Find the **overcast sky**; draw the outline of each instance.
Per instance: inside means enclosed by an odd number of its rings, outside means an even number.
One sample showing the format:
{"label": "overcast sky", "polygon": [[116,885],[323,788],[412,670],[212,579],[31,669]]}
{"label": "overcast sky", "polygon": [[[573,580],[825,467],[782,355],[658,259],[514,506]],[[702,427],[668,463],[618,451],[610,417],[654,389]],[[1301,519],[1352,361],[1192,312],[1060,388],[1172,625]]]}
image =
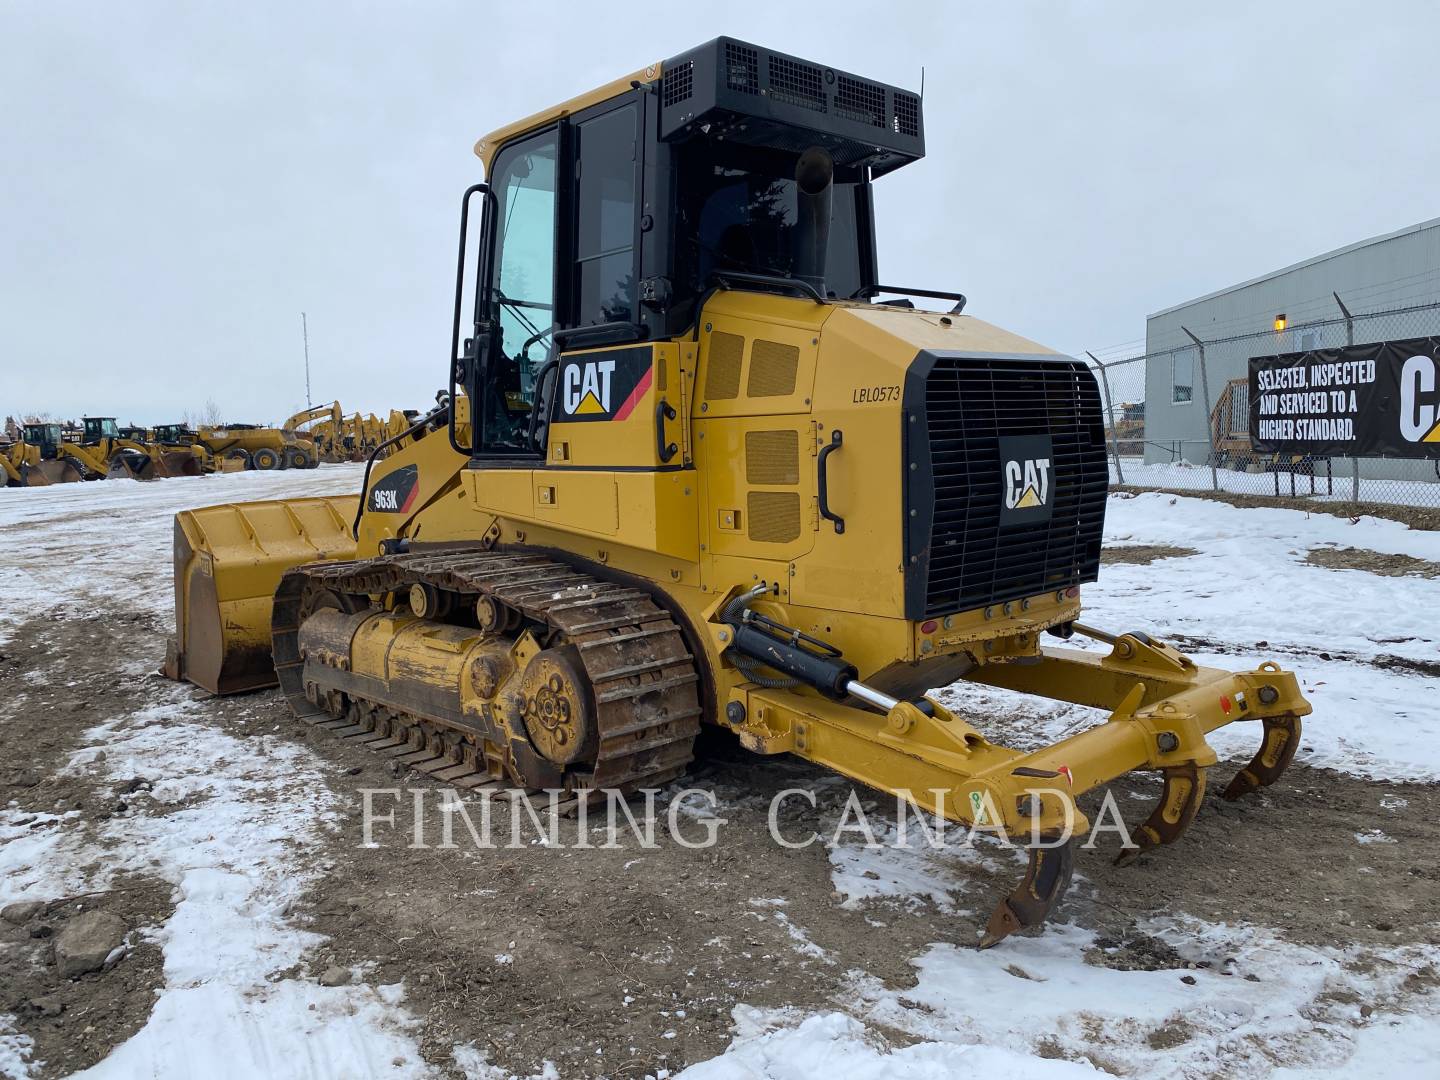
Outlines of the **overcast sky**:
{"label": "overcast sky", "polygon": [[1440,6],[1432,3],[843,3],[585,3],[238,4],[0,0],[0,412],[117,413],[122,421],[163,422],[214,398],[229,421],[279,420],[305,402],[300,311],[309,313],[313,397],[361,410],[426,406],[445,378],[459,192],[482,175],[471,144],[490,129],[723,33],[917,90],[924,66],[927,157],[876,185],[882,281],[967,292],[971,313],[1071,353],[1139,342],[1145,314],[1323,251],[1440,215],[1439,66]]}

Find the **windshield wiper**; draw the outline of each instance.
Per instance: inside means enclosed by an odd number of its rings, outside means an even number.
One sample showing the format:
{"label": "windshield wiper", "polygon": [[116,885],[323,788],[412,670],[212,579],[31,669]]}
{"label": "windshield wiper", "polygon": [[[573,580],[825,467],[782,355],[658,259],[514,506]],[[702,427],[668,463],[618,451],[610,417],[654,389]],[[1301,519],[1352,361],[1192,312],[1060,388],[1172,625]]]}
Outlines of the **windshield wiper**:
{"label": "windshield wiper", "polygon": [[524,313],[524,309],[551,310],[551,305],[545,305],[534,302],[517,300],[507,297],[497,285],[493,290],[493,294],[499,303],[511,309],[517,317],[531,333],[540,333],[539,329]]}

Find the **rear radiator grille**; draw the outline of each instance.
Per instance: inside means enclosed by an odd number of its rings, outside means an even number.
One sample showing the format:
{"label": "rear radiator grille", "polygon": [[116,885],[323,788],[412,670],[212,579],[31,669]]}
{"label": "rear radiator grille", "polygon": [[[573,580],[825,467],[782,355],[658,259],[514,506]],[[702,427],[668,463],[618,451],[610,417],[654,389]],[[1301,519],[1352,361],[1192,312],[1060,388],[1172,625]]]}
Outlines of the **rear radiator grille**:
{"label": "rear radiator grille", "polygon": [[[952,613],[1065,588],[1097,578],[1108,479],[1098,388],[1093,376],[1080,362],[1069,360],[979,359],[939,356],[924,385],[924,429],[933,483],[933,514],[928,537],[921,523],[912,528],[907,544],[923,577],[922,589],[906,589],[911,617]],[[1052,441],[1048,520],[1001,523],[1004,477],[1000,438],[1044,435]],[[912,507],[925,502],[912,497]]]}

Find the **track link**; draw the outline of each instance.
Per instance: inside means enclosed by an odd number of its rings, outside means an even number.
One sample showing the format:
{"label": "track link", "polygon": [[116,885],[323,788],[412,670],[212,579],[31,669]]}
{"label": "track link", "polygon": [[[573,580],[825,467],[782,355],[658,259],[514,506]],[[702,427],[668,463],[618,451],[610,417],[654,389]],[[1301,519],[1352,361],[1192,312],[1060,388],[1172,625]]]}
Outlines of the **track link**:
{"label": "track link", "polygon": [[[468,788],[504,783],[534,786],[520,771],[500,727],[482,715],[446,716],[357,694],[352,686],[337,691],[342,674],[328,687],[325,666],[301,654],[299,639],[308,604],[322,593],[338,599],[353,611],[380,610],[375,598],[405,594],[417,583],[449,595],[457,611],[473,611],[477,600],[488,598],[513,619],[516,631],[525,626],[546,642],[574,646],[582,664],[595,710],[599,744],[593,759],[565,770],[563,786],[568,790],[618,789],[626,792],[662,784],[682,775],[691,760],[701,714],[698,671],[677,623],[644,591],[603,581],[549,557],[522,552],[467,549],[463,551],[406,553],[363,560],[313,564],[288,571],[278,588],[272,618],[273,655],[280,685],[297,716],[367,745],[437,779]],[[482,631],[511,640],[513,635]]]}

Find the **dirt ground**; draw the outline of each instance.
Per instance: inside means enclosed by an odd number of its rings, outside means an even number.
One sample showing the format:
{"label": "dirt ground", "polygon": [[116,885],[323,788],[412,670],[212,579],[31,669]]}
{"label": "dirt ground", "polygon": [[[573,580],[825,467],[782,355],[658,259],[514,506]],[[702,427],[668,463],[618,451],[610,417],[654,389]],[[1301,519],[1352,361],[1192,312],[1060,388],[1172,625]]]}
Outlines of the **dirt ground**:
{"label": "dirt ground", "polygon": [[1440,564],[1405,555],[1381,553],[1363,549],[1322,547],[1311,549],[1307,554],[1307,563],[1330,569],[1360,570],[1385,576],[1399,576],[1440,577]]}
{"label": "dirt ground", "polygon": [[[842,908],[823,846],[787,851],[768,838],[770,796],[789,787],[813,789],[817,807],[792,799],[780,825],[790,837],[832,828],[849,787],[829,773],[790,758],[763,759],[714,739],[686,785],[716,790],[726,822],[713,849],[687,850],[658,828],[653,850],[626,833],[614,850],[593,830],[591,849],[550,848],[523,818],[527,844],[518,850],[477,850],[458,826],[455,849],[440,849],[439,784],[414,774],[401,778],[369,751],[293,721],[277,693],[206,702],[208,719],[236,738],[258,738],[279,723],[284,737],[305,742],[328,764],[328,782],[343,806],[343,821],[316,855],[327,870],[296,913],[303,924],[328,938],[307,963],[310,977],[332,965],[358,968],[373,985],[404,981],[426,1059],[457,1076],[451,1050],[471,1042],[498,1065],[525,1074],[549,1058],[564,1076],[636,1077],[711,1057],[728,1044],[733,1004],[824,1008],[847,991],[847,973],[859,968],[901,991],[915,984],[910,960],[932,942],[975,943],[994,901],[1019,879],[1014,858],[954,860],[962,885],[948,914],[930,902],[871,901]],[[1174,950],[1137,930],[1136,919],[1169,911],[1274,926],[1302,944],[1430,942],[1440,889],[1440,786],[1371,782],[1296,765],[1272,790],[1235,805],[1211,796],[1180,846],[1113,867],[1114,841],[1076,855],[1077,879],[1062,914],[1102,934],[1092,963],[1185,972]],[[144,939],[172,910],[168,886],[144,879],[121,879],[104,895],[53,898],[44,913],[22,926],[0,925],[0,1012],[13,1012],[50,1077],[93,1063],[143,1025],[161,978],[159,950]],[[166,628],[149,619],[73,618],[32,622],[0,651],[0,802],[38,817],[76,810],[90,820],[126,813],[148,793],[95,787],[82,775],[55,776],[99,716],[144,707],[150,675],[115,675],[107,659],[115,649],[160,659]],[[114,912],[129,924],[136,947],[111,970],[63,981],[50,963],[50,936],[84,906]],[[361,847],[361,792],[399,787],[395,828],[377,828],[375,848]],[[1114,786],[1122,807],[1146,808],[1132,793],[1157,794],[1153,778],[1138,775]],[[422,793],[426,848],[410,847],[416,791]],[[1378,822],[1396,843],[1356,844]],[[493,802],[496,836],[509,835],[509,810]],[[865,791],[878,820],[893,814],[893,803]],[[1185,1032],[1156,1030],[1151,1043],[1186,1038]],[[1216,791],[1235,766],[1223,764],[1212,773]],[[698,838],[701,823],[682,818],[684,831]]]}
{"label": "dirt ground", "polygon": [[1194,549],[1170,545],[1127,545],[1102,549],[1101,565],[1125,564],[1148,565],[1161,559],[1185,557],[1197,554]]}

